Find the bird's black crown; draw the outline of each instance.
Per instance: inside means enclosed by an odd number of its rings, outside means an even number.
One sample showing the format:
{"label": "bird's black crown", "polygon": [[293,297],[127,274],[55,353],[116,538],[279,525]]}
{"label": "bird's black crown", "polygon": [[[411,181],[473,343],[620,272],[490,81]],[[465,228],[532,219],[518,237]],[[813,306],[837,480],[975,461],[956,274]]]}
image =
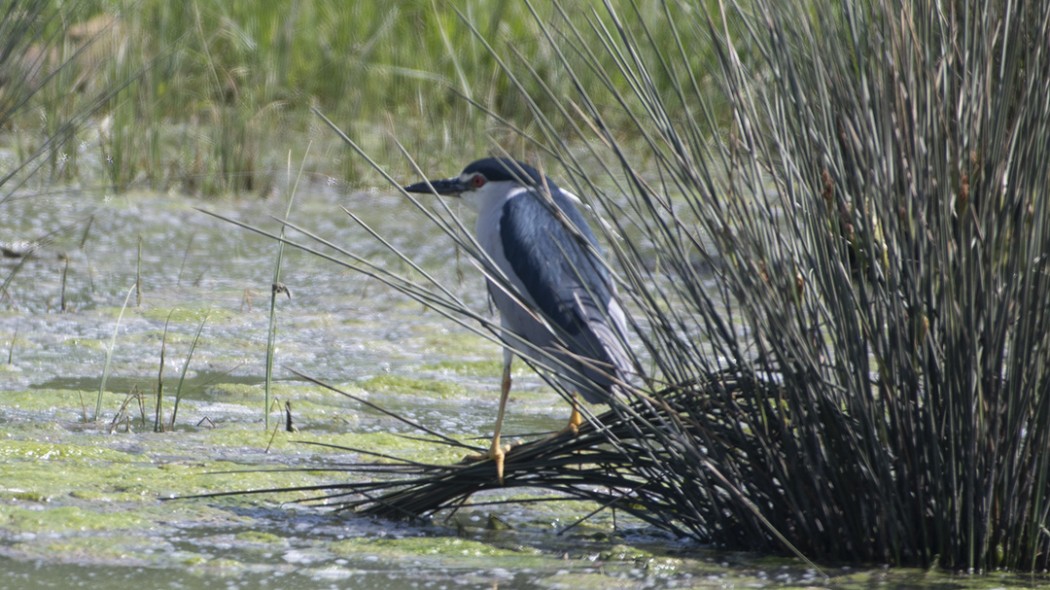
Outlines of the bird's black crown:
{"label": "bird's black crown", "polygon": [[541,186],[545,183],[549,186],[554,185],[533,167],[525,163],[509,158],[501,158],[491,157],[474,161],[463,170],[464,175],[480,173],[490,182],[499,181],[515,181],[530,186]]}

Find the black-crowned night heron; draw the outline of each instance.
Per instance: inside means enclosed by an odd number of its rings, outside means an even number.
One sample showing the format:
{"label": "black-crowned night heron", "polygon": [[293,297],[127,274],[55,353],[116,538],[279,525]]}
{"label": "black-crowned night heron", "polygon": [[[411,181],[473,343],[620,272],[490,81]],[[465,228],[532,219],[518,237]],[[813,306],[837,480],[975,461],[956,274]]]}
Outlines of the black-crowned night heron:
{"label": "black-crowned night heron", "polygon": [[[573,202],[576,198],[527,164],[506,158],[486,158],[469,164],[457,178],[424,181],[403,188],[406,192],[459,196],[477,212],[476,238],[487,260],[480,261],[488,274],[488,291],[500,314],[504,357],[499,410],[489,455],[496,464],[498,480],[503,482],[503,460],[505,452],[500,443],[500,433],[511,384],[510,367],[515,352],[558,378],[568,392],[578,393],[590,403],[605,401],[626,383],[632,365],[624,344],[626,333],[624,315],[616,297],[615,289],[594,234]],[[574,401],[568,429],[574,430],[583,421]]]}

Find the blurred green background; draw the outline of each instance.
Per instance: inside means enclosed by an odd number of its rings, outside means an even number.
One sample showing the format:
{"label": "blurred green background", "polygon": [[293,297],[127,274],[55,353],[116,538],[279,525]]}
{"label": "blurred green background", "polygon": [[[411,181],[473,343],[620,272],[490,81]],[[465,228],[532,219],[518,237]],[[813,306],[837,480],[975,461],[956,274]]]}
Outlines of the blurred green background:
{"label": "blurred green background", "polygon": [[[68,131],[80,148],[51,152],[42,180],[104,185],[120,191],[135,187],[202,195],[271,191],[276,170],[285,170],[290,152],[298,158],[312,145],[306,171],[356,184],[381,182],[310,110],[316,107],[380,162],[398,172],[411,173],[397,144],[428,166],[452,172],[463,162],[501,146],[526,157],[533,124],[526,101],[531,99],[554,125],[574,126],[578,115],[557,104],[576,95],[575,84],[610,106],[629,99],[628,84],[607,52],[598,52],[603,69],[565,71],[561,57],[598,47],[594,32],[608,26],[610,17],[584,2],[570,9],[546,3],[475,0],[455,1],[344,2],[340,0],[233,2],[198,0],[192,2],[96,0],[55,3],[25,0],[26,12],[7,16],[8,26],[21,27],[22,41],[5,61],[6,80],[24,79],[34,93],[31,101],[6,117],[0,144],[12,145],[22,157],[33,154],[71,118],[88,111],[98,115]],[[645,10],[652,18],[676,10],[684,28],[703,25],[694,8],[616,0],[627,30],[649,37],[669,55],[683,52],[668,31],[646,31],[640,24]],[[662,88],[676,74],[694,77],[712,68],[711,51],[687,48],[688,72],[656,71],[653,83]],[[494,55],[512,63],[513,78]],[[39,13],[26,25],[24,14]]]}

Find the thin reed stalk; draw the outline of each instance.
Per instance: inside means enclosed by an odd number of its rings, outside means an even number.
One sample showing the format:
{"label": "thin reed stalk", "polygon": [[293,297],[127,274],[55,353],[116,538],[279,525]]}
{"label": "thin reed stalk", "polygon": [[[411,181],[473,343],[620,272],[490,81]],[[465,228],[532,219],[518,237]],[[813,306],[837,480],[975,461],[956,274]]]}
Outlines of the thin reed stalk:
{"label": "thin reed stalk", "polygon": [[67,311],[66,291],[69,268],[69,259],[67,256],[64,261],[61,277],[60,290],[60,302],[59,309],[63,312]]}
{"label": "thin reed stalk", "polygon": [[[265,389],[264,424],[264,429],[269,431],[269,418],[271,399],[273,365],[276,349],[276,334],[277,330],[276,313],[278,297],[283,294],[291,299],[291,292],[281,281],[281,270],[284,254],[285,244],[283,238],[287,227],[282,224],[278,241],[278,248],[275,258],[273,279],[271,287],[270,300],[269,326],[268,331],[264,389]],[[287,186],[288,200],[284,217],[286,219],[290,217],[299,183],[301,179],[309,150],[308,146],[301,162],[299,172],[293,178],[291,164],[291,153],[288,154],[287,171]]]}
{"label": "thin reed stalk", "polygon": [[139,235],[137,240],[136,257],[135,291],[136,297],[136,307],[141,307],[142,301],[142,248],[143,240],[141,235]]}
{"label": "thin reed stalk", "polygon": [[202,332],[210,314],[206,314],[199,323],[185,360],[182,366],[178,382],[176,386],[169,425],[169,430],[174,430],[176,421],[177,413],[184,390],[185,381],[189,365],[200,341]]}
{"label": "thin reed stalk", "polygon": [[167,342],[167,337],[170,320],[176,309],[172,308],[166,318],[164,328],[162,333],[162,337],[158,370],[156,395],[155,398],[155,409],[154,432],[163,432],[164,428],[162,403],[163,405],[163,376],[165,361],[165,357]]}
{"label": "thin reed stalk", "polygon": [[94,415],[93,419],[97,421],[101,414],[103,396],[107,380],[109,376],[110,372],[113,353],[115,349],[121,323],[131,297],[137,287],[133,284],[128,290],[115,323],[113,332],[106,350],[105,360],[99,386]]}
{"label": "thin reed stalk", "polygon": [[18,337],[21,324],[17,324],[9,342],[7,358],[7,365],[13,365],[13,352],[15,348]]}

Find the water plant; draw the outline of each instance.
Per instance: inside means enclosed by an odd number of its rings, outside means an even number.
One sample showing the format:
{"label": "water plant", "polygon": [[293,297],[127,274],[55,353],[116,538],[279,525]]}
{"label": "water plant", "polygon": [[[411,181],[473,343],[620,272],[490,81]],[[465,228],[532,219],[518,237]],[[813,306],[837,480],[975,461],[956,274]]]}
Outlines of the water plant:
{"label": "water plant", "polygon": [[[103,399],[108,378],[109,378],[113,355],[120,330],[120,326],[132,295],[136,291],[137,287],[134,283],[128,290],[116,320],[106,351],[105,359],[101,374],[94,413],[91,419],[98,421],[101,416]],[[84,421],[89,421],[85,408],[83,414]],[[158,392],[158,412],[159,410],[159,398],[160,392]]]}
{"label": "water plant", "polygon": [[[5,150],[0,160],[0,209],[14,198],[31,198],[35,195],[26,189],[31,180],[43,178],[67,178],[76,171],[77,150],[67,148],[70,142],[131,79],[86,88],[78,87],[85,72],[81,67],[93,48],[97,48],[103,32],[81,30],[76,41],[72,41],[73,28],[70,24],[84,15],[86,2],[79,1],[63,4],[62,12],[57,12],[53,3],[42,0],[27,0],[7,6],[0,14],[0,137],[11,150]],[[44,229],[31,236],[4,236],[9,240],[22,244],[22,248],[5,248],[5,254],[20,260],[0,281],[0,298],[14,302],[8,290],[21,269],[36,253],[37,249],[61,234],[77,225]],[[62,289],[59,295],[59,308],[66,310],[67,261],[62,273]],[[85,240],[92,222],[89,218],[82,232]]]}
{"label": "water plant", "polygon": [[206,313],[201,319],[196,330],[188,352],[182,366],[177,384],[172,407],[171,415],[168,426],[169,430],[174,430],[180,402],[185,391],[186,379],[189,366],[195,352],[200,341],[203,329],[210,315]]}
{"label": "water plant", "polygon": [[[292,19],[271,5],[142,2],[124,26],[130,37],[159,30],[163,51],[137,45],[149,78],[120,104],[146,109],[158,120],[196,121],[208,134],[183,129],[165,162],[157,134],[112,133],[98,145],[112,169],[106,182],[123,189],[141,176],[154,187],[174,182],[190,193],[266,192],[272,181],[262,135],[317,107],[359,156],[333,156],[349,180],[375,174],[393,184],[469,160],[485,149],[531,160],[584,198],[614,257],[647,379],[594,422],[611,426],[554,448],[525,447],[508,458],[508,484],[548,486],[635,513],[656,526],[726,548],[795,552],[817,560],[937,565],[956,570],[1049,568],[1050,440],[1047,191],[1050,4],[1045,3],[900,1],[785,3],[771,1],[610,2],[580,10],[566,3],[462,3],[439,6],[356,4],[362,19],[329,19],[345,2],[300,3]],[[299,247],[378,278],[485,337],[494,338],[494,320],[406,259],[399,272],[286,222]],[[0,179],[6,199],[36,165],[60,179],[85,172],[56,150],[101,103],[89,93],[75,112],[56,94],[43,99],[45,140],[24,143],[30,164]],[[455,478],[460,494],[443,498],[371,496],[414,515],[454,507],[492,482],[475,478],[473,468],[396,465],[416,478],[345,490],[399,493],[423,479]],[[431,217],[468,258],[478,253],[459,217],[438,200],[406,201]],[[420,120],[418,127],[398,127],[398,142],[384,141],[384,118]],[[56,20],[0,43],[23,42],[42,31],[58,39]],[[292,21],[317,23],[310,44],[296,38]],[[0,108],[0,123],[17,125],[19,108]],[[419,164],[401,153],[427,154]]]}
{"label": "water plant", "polygon": [[[509,144],[518,140],[512,125],[478,115],[474,104],[509,121],[526,110],[528,99],[551,111],[557,103],[542,92],[546,87],[554,97],[570,95],[576,83],[598,85],[601,72],[577,72],[577,81],[563,75],[557,52],[544,41],[541,25],[524,3],[473,0],[458,3],[432,2],[346,4],[335,0],[295,4],[82,0],[72,4],[39,2],[38,13],[56,47],[69,53],[79,51],[78,62],[66,69],[56,87],[14,118],[17,140],[33,145],[31,130],[40,118],[85,149],[76,152],[44,149],[53,177],[120,191],[140,187],[206,196],[273,192],[283,167],[283,152],[273,149],[275,138],[298,143],[318,142],[314,157],[304,167],[305,174],[355,183],[379,181],[370,168],[346,152],[316,124],[310,109],[318,107],[356,136],[380,159],[396,164],[399,154],[388,137],[394,135],[414,152],[433,154],[429,165],[458,163],[478,153],[492,137]],[[517,50],[527,57],[540,77],[527,82],[531,99],[524,98],[500,69],[491,49],[506,54]],[[66,115],[96,104],[94,125],[61,128]],[[484,41],[474,35],[457,10],[489,35]],[[710,52],[698,51],[689,57],[696,67],[710,59]],[[674,38],[662,34],[653,38],[666,50],[673,48]],[[534,8],[547,19],[555,16],[554,5]],[[107,88],[107,102],[92,101],[92,93]],[[659,4],[640,6],[647,15],[660,12]],[[602,57],[606,69],[615,66],[612,57]]]}
{"label": "water plant", "polygon": [[[517,127],[545,162],[559,161],[570,186],[597,212],[618,262],[642,361],[654,369],[633,397],[613,403],[605,445],[626,458],[615,462],[620,483],[606,490],[605,504],[674,521],[668,528],[726,548],[796,552],[813,559],[936,565],[955,570],[1048,569],[1047,507],[1050,503],[1050,375],[1047,172],[1050,141],[1050,58],[1045,41],[1050,27],[1050,5],[1023,3],[864,2],[813,6],[760,0],[719,4],[665,3],[657,15],[610,3],[582,20],[562,7],[554,18],[534,13],[570,80],[587,71],[598,84],[576,84],[571,96],[528,90],[544,76],[515,54],[493,53],[531,114]],[[345,261],[467,324],[493,325],[427,276],[396,276],[344,252]],[[460,225],[441,204],[412,201],[476,256]],[[696,70],[689,47],[712,46],[718,59],[708,71]],[[411,513],[455,505],[486,484],[467,477],[462,495]],[[653,42],[657,29],[677,41],[670,51]],[[405,481],[446,477],[427,466]],[[549,463],[573,466],[573,447]],[[613,119],[628,122],[634,139],[627,141]],[[594,469],[592,485],[609,483]]]}
{"label": "water plant", "polygon": [[[284,255],[284,242],[285,228],[283,224],[280,232],[275,256],[273,276],[271,286],[265,367],[264,390],[264,429],[269,430],[269,418],[270,414],[273,370],[277,344],[277,303],[281,294],[291,298],[291,292],[281,281],[281,272]],[[309,150],[308,145],[297,174],[293,178],[291,162],[291,152],[288,156],[286,193],[288,199],[284,216],[285,220],[290,217],[299,185],[303,175],[303,170]]]}

